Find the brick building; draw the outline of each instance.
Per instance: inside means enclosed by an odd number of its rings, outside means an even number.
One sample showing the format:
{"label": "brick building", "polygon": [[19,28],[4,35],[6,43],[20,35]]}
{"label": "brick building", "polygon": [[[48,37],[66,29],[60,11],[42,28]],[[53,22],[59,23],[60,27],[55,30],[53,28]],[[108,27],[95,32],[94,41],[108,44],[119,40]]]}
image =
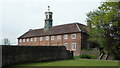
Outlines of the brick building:
{"label": "brick building", "polygon": [[47,12],[45,12],[46,19],[45,20],[45,27],[40,29],[31,29],[24,34],[18,38],[18,45],[22,45],[21,46],[23,45],[32,46],[30,45],[35,46],[66,46],[66,50],[67,49],[71,51],[74,51],[74,55],[80,55],[80,52],[81,48],[85,47],[86,45],[87,29],[86,30],[85,25],[78,23],[72,23],[61,25],[56,26],[52,26],[52,14],[54,13],[50,12],[49,7]]}

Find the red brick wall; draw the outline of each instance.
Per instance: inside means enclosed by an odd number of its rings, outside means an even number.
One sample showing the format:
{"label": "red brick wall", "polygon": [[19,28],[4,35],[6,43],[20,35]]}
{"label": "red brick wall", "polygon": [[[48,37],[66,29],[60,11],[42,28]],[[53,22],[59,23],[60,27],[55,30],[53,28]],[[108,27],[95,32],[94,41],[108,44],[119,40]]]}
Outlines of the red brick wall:
{"label": "red brick wall", "polygon": [[[33,41],[35,40],[31,41],[30,38],[26,38],[30,40],[28,41],[30,42],[22,42],[24,41],[21,42],[20,43],[18,38],[18,45],[28,45],[41,46],[62,46],[65,44],[63,43],[68,43],[68,50],[72,51],[70,50],[72,50],[71,46],[72,48],[72,43],[76,43],[76,50],[74,51],[74,55],[78,55],[76,56],[80,55],[81,45],[81,33],[72,33],[75,34],[76,34],[76,39],[72,39],[71,36],[72,34],[68,34],[60,35],[61,36],[61,40],[58,40],[57,37],[58,35],[54,35],[54,40],[51,40],[51,36],[49,36],[49,40],[46,40],[45,37],[47,36],[42,37],[42,41],[40,41],[40,37],[35,37],[32,39],[37,38],[37,41]],[[68,39],[64,39],[64,35],[68,35]],[[24,40],[27,41],[26,39]]]}
{"label": "red brick wall", "polygon": [[61,36],[61,40],[58,40],[57,37],[59,35],[55,35],[54,37],[54,41],[53,39],[52,41],[50,37],[50,45],[54,46],[58,45],[56,46],[62,46],[63,45],[62,40],[62,35],[59,36]]}

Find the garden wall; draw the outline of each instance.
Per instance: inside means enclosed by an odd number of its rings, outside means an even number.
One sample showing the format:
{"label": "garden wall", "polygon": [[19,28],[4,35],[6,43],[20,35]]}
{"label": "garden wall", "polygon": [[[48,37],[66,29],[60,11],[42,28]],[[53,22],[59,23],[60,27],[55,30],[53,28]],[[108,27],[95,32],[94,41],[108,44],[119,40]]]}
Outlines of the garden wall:
{"label": "garden wall", "polygon": [[1,47],[2,47],[2,66],[6,66],[12,64],[27,63],[34,62],[49,61],[56,60],[71,59],[73,58],[73,52],[71,52],[67,50],[66,49],[64,46],[8,46],[4,45],[4,46],[0,46]]}

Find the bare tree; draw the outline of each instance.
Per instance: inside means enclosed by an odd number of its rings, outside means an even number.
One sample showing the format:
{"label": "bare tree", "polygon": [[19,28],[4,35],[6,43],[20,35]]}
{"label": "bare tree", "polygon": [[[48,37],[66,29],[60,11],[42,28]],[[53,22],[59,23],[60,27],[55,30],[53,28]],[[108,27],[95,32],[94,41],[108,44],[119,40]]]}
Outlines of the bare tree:
{"label": "bare tree", "polygon": [[3,45],[10,45],[10,40],[7,38],[3,38]]}

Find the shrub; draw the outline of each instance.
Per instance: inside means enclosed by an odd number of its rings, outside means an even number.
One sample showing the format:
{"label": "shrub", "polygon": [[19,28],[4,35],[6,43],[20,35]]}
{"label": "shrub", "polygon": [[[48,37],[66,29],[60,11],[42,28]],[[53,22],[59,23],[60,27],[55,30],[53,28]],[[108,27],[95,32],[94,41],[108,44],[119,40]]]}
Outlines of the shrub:
{"label": "shrub", "polygon": [[74,58],[81,58],[92,59],[97,59],[97,56],[95,56],[84,54],[79,55],[81,56],[74,56]]}
{"label": "shrub", "polygon": [[74,58],[80,58],[80,56],[74,56]]}
{"label": "shrub", "polygon": [[97,59],[97,56],[91,56],[91,59]]}
{"label": "shrub", "polygon": [[84,58],[91,59],[91,56],[86,54],[82,54],[81,53],[80,58]]}

